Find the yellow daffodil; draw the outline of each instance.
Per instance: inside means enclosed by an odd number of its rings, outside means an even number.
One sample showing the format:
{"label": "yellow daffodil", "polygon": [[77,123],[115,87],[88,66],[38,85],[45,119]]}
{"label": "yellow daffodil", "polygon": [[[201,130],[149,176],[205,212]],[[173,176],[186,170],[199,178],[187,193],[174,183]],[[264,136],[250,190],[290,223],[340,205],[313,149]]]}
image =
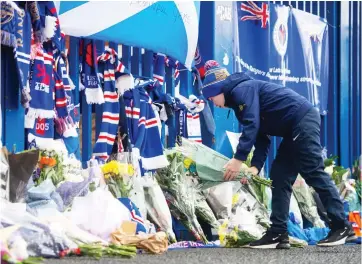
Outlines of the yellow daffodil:
{"label": "yellow daffodil", "polygon": [[121,177],[125,175],[132,176],[134,175],[134,169],[132,165],[131,164],[121,163],[117,161],[111,161],[102,166],[102,171],[105,176],[106,180],[107,179],[112,176],[113,177]]}
{"label": "yellow daffodil", "polygon": [[120,163],[116,161],[111,161],[102,166],[102,171],[104,175],[108,174],[119,175],[120,173],[120,168],[119,170],[120,164]]}

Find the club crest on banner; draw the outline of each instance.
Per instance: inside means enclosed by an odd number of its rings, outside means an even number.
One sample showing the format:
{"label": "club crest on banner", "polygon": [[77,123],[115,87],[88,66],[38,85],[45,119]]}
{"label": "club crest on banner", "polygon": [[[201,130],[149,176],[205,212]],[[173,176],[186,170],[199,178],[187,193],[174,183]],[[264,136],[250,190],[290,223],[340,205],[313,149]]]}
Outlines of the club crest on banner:
{"label": "club crest on banner", "polygon": [[288,13],[283,12],[279,12],[277,21],[275,23],[273,31],[273,42],[276,50],[281,57],[283,57],[286,53],[288,45]]}

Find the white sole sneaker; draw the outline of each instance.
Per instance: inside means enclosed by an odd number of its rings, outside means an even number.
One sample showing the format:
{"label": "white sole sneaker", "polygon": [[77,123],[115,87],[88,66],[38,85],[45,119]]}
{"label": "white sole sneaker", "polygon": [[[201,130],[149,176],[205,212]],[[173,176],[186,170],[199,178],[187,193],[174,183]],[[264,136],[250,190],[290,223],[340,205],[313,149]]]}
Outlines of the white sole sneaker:
{"label": "white sole sneaker", "polygon": [[256,246],[250,246],[249,244],[249,248],[260,249],[275,249],[279,243],[275,243],[275,244],[262,245]]}
{"label": "white sole sneaker", "polygon": [[280,244],[279,242],[277,243],[264,245],[254,246],[250,246],[250,244],[248,248],[257,249],[288,249],[290,248],[290,244]]}
{"label": "white sole sneaker", "polygon": [[324,247],[329,247],[341,245],[344,245],[346,242],[347,237],[344,238],[337,241],[332,242],[328,242],[320,244],[317,244],[317,246]]}

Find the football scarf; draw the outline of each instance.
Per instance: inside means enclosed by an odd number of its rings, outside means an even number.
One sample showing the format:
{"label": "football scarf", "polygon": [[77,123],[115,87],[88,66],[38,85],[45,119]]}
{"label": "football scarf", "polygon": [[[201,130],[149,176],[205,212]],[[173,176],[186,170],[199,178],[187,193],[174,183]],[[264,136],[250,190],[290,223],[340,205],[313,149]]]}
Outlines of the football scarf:
{"label": "football scarf", "polygon": [[[106,161],[112,152],[113,146],[115,142],[118,130],[119,118],[119,96],[116,87],[116,76],[120,77],[126,73],[125,67],[118,61],[117,54],[113,49],[107,48],[103,54],[98,57],[99,70],[103,85],[103,91],[105,103],[104,102],[103,109],[102,120],[100,132],[94,148],[93,155],[97,158]],[[123,89],[119,86],[120,89]]]}
{"label": "football scarf", "polygon": [[85,92],[86,100],[88,104],[102,104],[105,102],[99,80],[98,75],[98,70],[96,48],[93,40],[85,39],[81,41],[80,53],[81,51],[81,83]]}
{"label": "football scarf", "polygon": [[38,148],[42,149],[46,149],[53,144],[54,144],[54,119],[50,118],[41,118],[39,117],[35,119],[34,126],[28,130],[28,143],[33,144]]}
{"label": "football scarf", "polygon": [[32,99],[29,104],[29,109],[27,113],[27,117],[32,119],[40,117],[41,118],[55,118],[54,103],[54,90],[55,84],[53,76],[53,55],[52,48],[48,45],[44,45],[44,48],[38,48],[31,68],[30,79],[30,94]]}
{"label": "football scarf", "polygon": [[152,102],[149,96],[143,87],[136,87],[136,88],[126,91],[123,96],[125,104],[128,129],[129,131],[129,137],[133,147],[132,151],[138,152],[141,160],[141,165],[144,170],[153,170],[164,167],[168,165],[167,159],[164,155],[156,118],[152,106]]}

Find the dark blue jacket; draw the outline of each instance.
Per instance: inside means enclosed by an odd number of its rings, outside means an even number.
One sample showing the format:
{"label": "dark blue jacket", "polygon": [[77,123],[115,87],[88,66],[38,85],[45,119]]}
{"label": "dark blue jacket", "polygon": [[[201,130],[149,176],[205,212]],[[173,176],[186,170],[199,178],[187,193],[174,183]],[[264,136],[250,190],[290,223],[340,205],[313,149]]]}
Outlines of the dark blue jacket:
{"label": "dark blue jacket", "polygon": [[244,73],[236,73],[229,76],[226,81],[227,83],[223,88],[223,92],[225,96],[225,105],[235,111],[236,116],[243,127],[242,136],[240,137],[238,146],[234,157],[239,160],[245,161],[254,144],[255,147],[254,153],[251,165],[256,167],[260,170],[264,164],[267,156],[270,144],[270,140],[269,136],[291,137],[293,127],[298,124],[307,112],[313,107],[306,98],[302,96],[290,89],[276,84],[253,79]]}

